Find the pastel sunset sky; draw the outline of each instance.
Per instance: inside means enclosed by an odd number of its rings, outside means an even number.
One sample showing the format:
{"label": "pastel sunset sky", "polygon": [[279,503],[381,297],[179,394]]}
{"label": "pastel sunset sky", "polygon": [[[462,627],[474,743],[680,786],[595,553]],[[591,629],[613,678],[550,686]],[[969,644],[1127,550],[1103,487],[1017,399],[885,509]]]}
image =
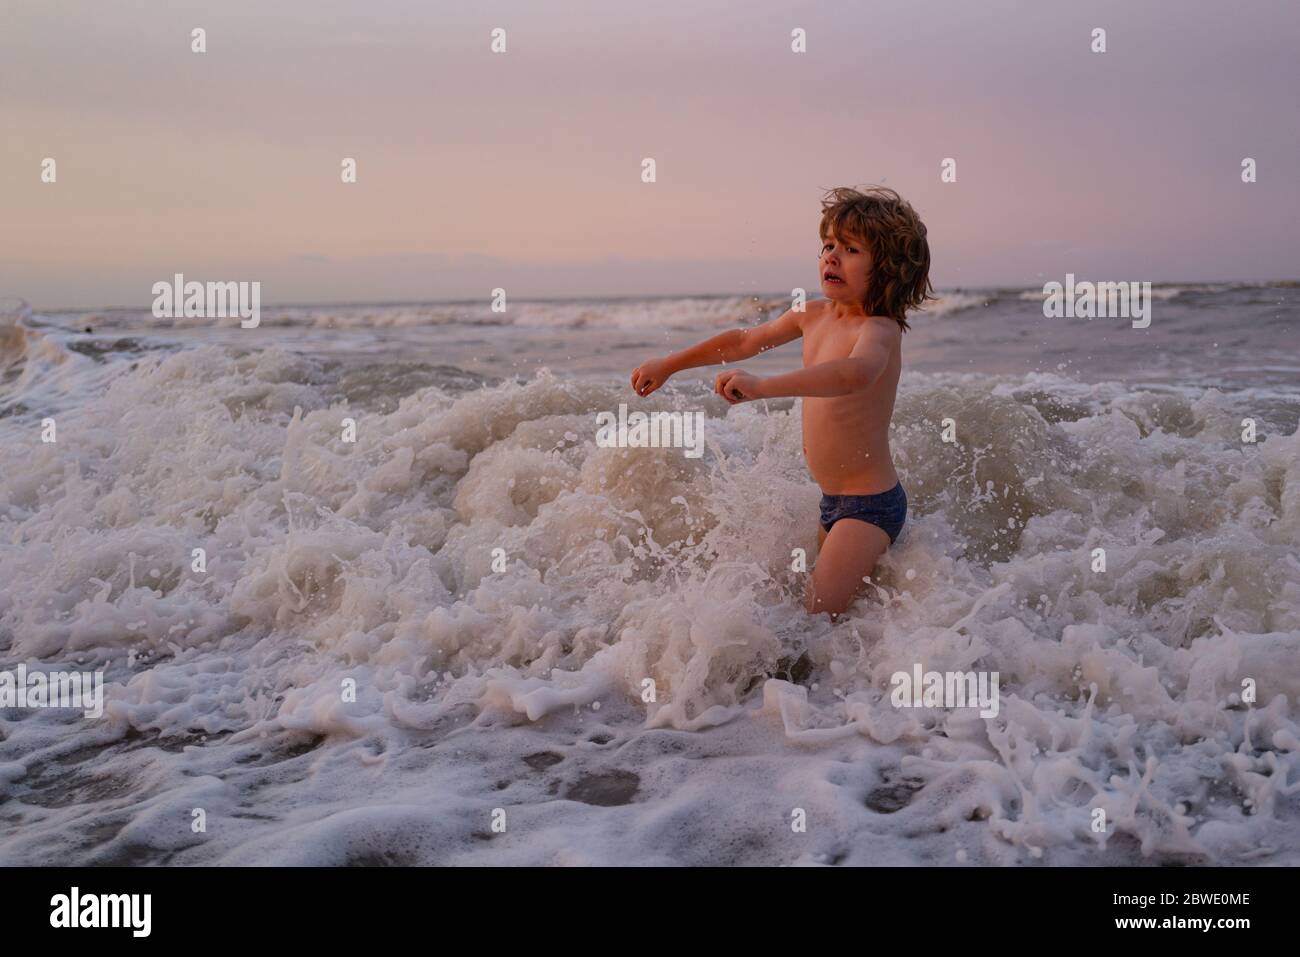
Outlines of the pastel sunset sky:
{"label": "pastel sunset sky", "polygon": [[[1039,285],[1050,279],[1193,281],[1297,278],[1297,225],[1300,221],[1300,124],[1297,120],[1299,4],[1285,0],[1061,3],[955,0],[796,3],[771,0],[443,2],[323,0],[45,2],[7,4],[0,16],[0,290],[46,308],[149,304],[151,284],[181,271],[189,279],[260,280],[264,303],[486,298],[499,285],[515,297],[774,292],[816,287],[818,199],[827,187],[882,182],[907,196],[929,226],[936,286]],[[341,183],[342,158],[357,158],[358,183]],[[190,52],[191,28],[207,29],[207,53]],[[1092,28],[1107,29],[1107,53],[1090,52]],[[1258,161],[1258,183],[1241,182],[1242,158]],[[506,29],[507,53],[490,52],[492,28]],[[43,158],[57,160],[57,183],[40,182]],[[807,31],[807,53],[790,52],[792,29]],[[939,181],[944,157],[957,160],[957,182]],[[641,182],[642,158],[656,159],[657,183]]]}

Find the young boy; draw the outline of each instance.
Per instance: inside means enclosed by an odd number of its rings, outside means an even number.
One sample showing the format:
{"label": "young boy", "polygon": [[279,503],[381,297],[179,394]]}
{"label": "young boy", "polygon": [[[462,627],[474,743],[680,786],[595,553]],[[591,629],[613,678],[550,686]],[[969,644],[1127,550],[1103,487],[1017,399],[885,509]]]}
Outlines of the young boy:
{"label": "young boy", "polygon": [[732,404],[761,398],[802,397],[803,450],[810,472],[822,490],[819,550],[805,604],[810,613],[840,614],[853,602],[884,552],[896,540],[905,520],[907,499],[892,463],[888,433],[901,367],[901,343],[907,310],[933,298],[928,276],[930,263],[926,228],[910,205],[892,190],[877,187],[861,192],[846,188],[832,189],[822,203],[820,273],[824,300],[809,302],[804,312],[791,311],[751,329],[727,331],[674,354],[642,363],[631,375],[631,385],[640,396],[650,395],[675,373],[688,368],[742,360],[803,337],[803,370],[762,378],[737,369],[724,371],[716,377],[715,391]]}

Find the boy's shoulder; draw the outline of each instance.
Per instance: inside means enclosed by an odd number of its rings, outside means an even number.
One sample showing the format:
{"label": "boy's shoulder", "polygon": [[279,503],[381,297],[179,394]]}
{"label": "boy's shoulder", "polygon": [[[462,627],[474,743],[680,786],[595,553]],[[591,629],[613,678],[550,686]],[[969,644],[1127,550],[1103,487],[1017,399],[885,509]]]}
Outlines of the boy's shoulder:
{"label": "boy's shoulder", "polygon": [[801,322],[805,322],[822,318],[827,312],[831,301],[827,299],[815,299],[806,302],[802,311],[795,312]]}
{"label": "boy's shoulder", "polygon": [[779,322],[792,324],[802,334],[809,332],[812,325],[825,316],[829,300],[823,299],[805,300],[801,305],[797,303],[790,308],[779,318]]}
{"label": "boy's shoulder", "polygon": [[901,338],[903,330],[901,325],[897,319],[887,316],[870,316],[867,321],[872,324],[882,329],[886,329],[892,338]]}

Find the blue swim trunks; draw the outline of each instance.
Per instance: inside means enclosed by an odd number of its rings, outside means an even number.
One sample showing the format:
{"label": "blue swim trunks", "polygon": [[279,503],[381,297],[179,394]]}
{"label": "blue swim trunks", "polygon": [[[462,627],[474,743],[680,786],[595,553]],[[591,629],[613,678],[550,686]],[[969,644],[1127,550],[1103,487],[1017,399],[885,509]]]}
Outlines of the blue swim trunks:
{"label": "blue swim trunks", "polygon": [[895,542],[904,525],[907,508],[907,496],[900,482],[888,491],[870,495],[823,495],[820,508],[822,526],[828,533],[836,521],[846,518],[858,519],[879,527],[888,534],[891,545]]}

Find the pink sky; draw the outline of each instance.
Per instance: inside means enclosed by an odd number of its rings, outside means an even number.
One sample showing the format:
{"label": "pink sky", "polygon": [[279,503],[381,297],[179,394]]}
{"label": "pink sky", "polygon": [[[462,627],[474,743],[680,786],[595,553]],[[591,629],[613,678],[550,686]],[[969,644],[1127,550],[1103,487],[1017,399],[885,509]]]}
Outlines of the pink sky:
{"label": "pink sky", "polygon": [[[1071,271],[1081,278],[1164,281],[1296,278],[1300,140],[1295,103],[1300,5],[1283,1],[1039,4],[1024,2],[603,2],[435,3],[325,0],[69,3],[10,5],[0,32],[0,289],[44,308],[148,304],[152,283],[182,271],[189,279],[260,280],[264,303],[479,298],[502,285],[512,297],[769,292],[816,286],[818,201],[824,187],[883,181],[911,200],[929,226],[936,286],[1037,285]],[[359,183],[340,183],[342,157],[358,159]],[[207,29],[208,53],[190,53],[190,29]],[[1241,159],[1257,159],[1259,182],[1241,183]],[[508,53],[491,54],[489,32],[507,30]],[[807,30],[808,53],[790,52],[790,30]],[[640,182],[641,158],[657,160],[658,182]],[[1092,28],[1107,29],[1107,53],[1089,51]],[[58,183],[39,181],[44,157],[57,159]],[[957,159],[957,183],[940,182],[942,158]]]}

